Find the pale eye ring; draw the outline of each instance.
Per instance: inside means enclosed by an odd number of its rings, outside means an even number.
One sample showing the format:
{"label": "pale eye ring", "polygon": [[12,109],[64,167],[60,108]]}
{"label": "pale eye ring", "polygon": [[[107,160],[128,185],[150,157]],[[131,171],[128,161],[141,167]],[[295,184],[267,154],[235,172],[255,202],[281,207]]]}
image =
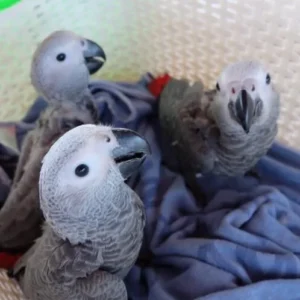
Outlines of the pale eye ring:
{"label": "pale eye ring", "polygon": [[78,165],[75,169],[75,175],[79,177],[86,177],[84,176],[88,175],[89,171],[89,167],[85,164],[82,164]]}

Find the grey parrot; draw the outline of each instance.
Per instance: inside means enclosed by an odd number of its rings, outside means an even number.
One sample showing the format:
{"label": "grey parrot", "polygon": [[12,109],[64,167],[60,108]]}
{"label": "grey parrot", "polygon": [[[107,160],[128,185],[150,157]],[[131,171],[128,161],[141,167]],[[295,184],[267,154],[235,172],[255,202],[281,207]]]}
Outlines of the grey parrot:
{"label": "grey parrot", "polygon": [[41,233],[42,216],[39,205],[38,188],[38,181],[42,158],[49,149],[52,143],[64,133],[72,128],[82,124],[98,122],[98,112],[88,86],[89,82],[89,76],[101,68],[106,58],[104,51],[100,46],[93,42],[68,31],[57,31],[45,39],[38,47],[34,54],[31,67],[31,82],[39,94],[43,96],[49,105],[41,115],[34,129],[27,134],[24,141],[10,191],[6,201],[0,212],[0,248],[5,251],[25,251]]}
{"label": "grey parrot", "polygon": [[70,130],[57,140],[43,159],[39,180],[40,206],[45,218],[44,233],[16,264],[12,273],[19,281],[26,297],[31,300],[58,300],[127,299],[127,293],[123,280],[134,264],[138,256],[142,244],[145,221],[145,213],[143,204],[139,197],[125,182],[132,174],[138,170],[151,151],[150,147],[146,140],[135,132],[127,129],[99,125],[85,124]]}
{"label": "grey parrot", "polygon": [[277,134],[278,128],[277,122],[280,110],[280,97],[271,81],[271,76],[259,62],[253,61],[241,61],[226,66],[219,76],[215,89],[205,91],[202,82],[191,84],[185,79],[171,79],[164,88],[159,99],[159,121],[161,130],[162,142],[163,161],[171,170],[182,173],[186,180],[187,184],[196,197],[203,196],[197,184],[197,173],[203,176],[210,174],[224,176],[242,176],[250,172],[255,172],[254,168],[259,159],[269,150]]}

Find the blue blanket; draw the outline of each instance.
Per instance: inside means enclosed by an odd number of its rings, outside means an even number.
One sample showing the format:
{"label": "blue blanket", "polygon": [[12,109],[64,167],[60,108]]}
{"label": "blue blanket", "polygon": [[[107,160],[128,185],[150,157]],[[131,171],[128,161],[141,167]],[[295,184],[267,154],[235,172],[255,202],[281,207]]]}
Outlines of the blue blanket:
{"label": "blue blanket", "polygon": [[[137,83],[116,83],[104,81],[91,82],[90,87],[97,100],[102,122],[136,130],[150,142],[152,149],[152,154],[145,162],[139,175],[127,183],[140,195],[146,208],[147,221],[143,246],[138,260],[126,279],[126,283],[130,299],[170,300],[175,299],[231,300],[240,299],[260,299],[285,300],[300,299],[300,154],[276,143],[269,152],[257,165],[257,170],[261,177],[260,183],[256,178],[248,177],[232,178],[208,177],[199,178],[199,183],[211,201],[203,208],[200,199],[195,199],[186,187],[181,175],[172,172],[162,165],[156,100],[151,96],[145,87],[150,78],[148,73]],[[17,137],[20,146],[25,134],[35,121],[46,104],[42,98],[38,98],[25,117],[17,126]]]}

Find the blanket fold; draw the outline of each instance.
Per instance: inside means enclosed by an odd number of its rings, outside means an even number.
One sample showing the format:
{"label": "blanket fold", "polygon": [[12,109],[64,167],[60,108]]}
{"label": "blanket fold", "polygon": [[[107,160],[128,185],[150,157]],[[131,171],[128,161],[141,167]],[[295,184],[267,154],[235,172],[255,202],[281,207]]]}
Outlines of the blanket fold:
{"label": "blanket fold", "polygon": [[[195,199],[187,188],[181,175],[170,171],[161,163],[160,142],[156,100],[146,88],[152,78],[151,74],[146,74],[138,83],[119,83],[104,81],[93,81],[89,86],[97,101],[101,122],[120,127],[126,127],[137,131],[149,141],[153,153],[145,162],[139,175],[130,179],[128,184],[139,194],[145,205],[147,216],[144,241],[139,259],[127,277],[126,282],[130,299],[148,300],[195,299],[211,300],[258,299],[287,300],[300,299],[300,154],[276,142],[269,153],[258,162],[257,169],[262,179],[259,181],[252,177],[226,178],[213,176],[199,178],[199,184],[210,200],[204,208],[200,204],[202,199]],[[40,96],[31,107],[21,122],[15,124],[17,144],[20,149],[26,133],[32,128],[40,113],[48,105]],[[9,156],[16,164],[16,152],[9,152],[7,146],[3,144],[0,148],[0,165],[4,171]],[[0,171],[0,193],[3,193],[1,175]],[[0,131],[5,127],[0,124]]]}

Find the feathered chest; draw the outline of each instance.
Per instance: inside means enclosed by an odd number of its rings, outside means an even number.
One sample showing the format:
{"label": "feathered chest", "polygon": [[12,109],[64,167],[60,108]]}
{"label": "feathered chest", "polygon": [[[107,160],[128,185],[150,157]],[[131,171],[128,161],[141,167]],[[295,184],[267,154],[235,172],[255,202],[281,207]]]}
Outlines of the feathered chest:
{"label": "feathered chest", "polygon": [[263,155],[265,155],[268,150],[271,146],[277,134],[277,126],[275,123],[273,126],[265,127],[256,127],[247,134],[242,133],[240,134],[234,132],[225,134],[221,136],[216,148],[216,168],[219,173],[224,173],[227,175],[242,175],[253,167]]}

